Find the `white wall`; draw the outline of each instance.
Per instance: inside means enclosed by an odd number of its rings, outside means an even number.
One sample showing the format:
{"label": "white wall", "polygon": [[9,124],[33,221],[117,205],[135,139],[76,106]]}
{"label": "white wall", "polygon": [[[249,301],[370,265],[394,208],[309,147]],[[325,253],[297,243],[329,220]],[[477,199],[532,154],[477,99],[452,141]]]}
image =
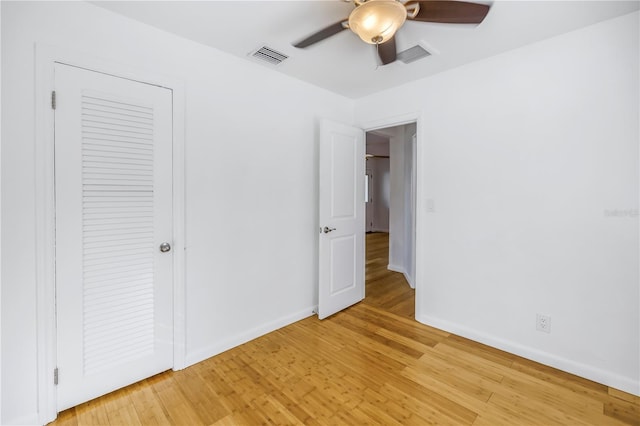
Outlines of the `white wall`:
{"label": "white wall", "polygon": [[416,135],[416,124],[412,123],[404,126],[404,145],[405,155],[404,174],[403,178],[404,182],[404,198],[403,202],[404,208],[404,238],[403,263],[404,273],[407,280],[411,287],[415,288],[415,207],[415,156],[413,146]]}
{"label": "white wall", "polygon": [[405,160],[404,127],[402,126],[387,129],[390,139],[390,172],[391,178],[389,224],[389,263],[388,268],[398,272],[404,272],[403,262],[405,243],[405,214],[404,195],[405,191],[404,172]]}
{"label": "white wall", "polygon": [[[639,145],[639,16],[636,12],[356,101],[356,122],[365,123],[419,111],[418,150],[420,223],[417,298],[419,321],[479,340],[635,394],[640,394],[640,322],[638,210]],[[551,335],[535,331],[535,320],[537,312],[552,315]],[[435,213],[426,212],[426,199],[435,200]]]}
{"label": "white wall", "polygon": [[95,6],[76,2],[2,2],[2,161],[2,424],[37,422],[35,250],[34,237],[34,47],[37,42],[69,49],[146,71],[171,75],[186,82],[186,247],[187,361],[193,363],[280,325],[308,315],[317,303],[317,148],[318,116],[343,121],[353,118],[353,101],[286,77],[267,68],[228,55],[113,14]]}

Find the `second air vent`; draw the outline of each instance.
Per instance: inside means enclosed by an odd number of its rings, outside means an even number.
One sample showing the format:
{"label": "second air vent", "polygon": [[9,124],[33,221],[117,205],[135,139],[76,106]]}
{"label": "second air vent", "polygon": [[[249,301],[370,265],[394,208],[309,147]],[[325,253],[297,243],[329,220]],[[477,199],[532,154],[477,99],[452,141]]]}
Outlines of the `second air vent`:
{"label": "second air vent", "polygon": [[268,62],[275,65],[279,64],[288,58],[288,56],[269,47],[263,46],[250,55],[256,58]]}
{"label": "second air vent", "polygon": [[407,64],[413,62],[431,55],[431,53],[419,45],[417,45],[397,53],[397,59]]}

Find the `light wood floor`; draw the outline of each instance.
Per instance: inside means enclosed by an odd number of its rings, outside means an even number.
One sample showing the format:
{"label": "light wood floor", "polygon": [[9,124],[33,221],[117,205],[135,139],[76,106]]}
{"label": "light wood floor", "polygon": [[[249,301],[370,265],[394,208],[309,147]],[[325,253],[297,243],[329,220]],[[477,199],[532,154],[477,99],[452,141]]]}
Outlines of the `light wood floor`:
{"label": "light wood floor", "polygon": [[362,302],[323,321],[311,317],[274,332],[181,371],[164,373],[61,413],[55,425],[131,425],[142,424],[217,425],[302,424],[313,425],[421,425],[434,424],[457,425],[640,425],[640,398],[630,395],[418,323],[413,320],[414,295],[400,274],[387,271],[387,234],[368,234],[367,239],[367,298]]}

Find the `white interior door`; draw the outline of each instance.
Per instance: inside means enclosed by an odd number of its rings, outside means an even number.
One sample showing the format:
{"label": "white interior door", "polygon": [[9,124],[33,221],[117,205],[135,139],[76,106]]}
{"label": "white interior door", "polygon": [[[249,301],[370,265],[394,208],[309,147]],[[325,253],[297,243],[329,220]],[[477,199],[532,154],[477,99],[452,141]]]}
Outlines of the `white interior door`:
{"label": "white interior door", "polygon": [[56,109],[55,114],[56,275],[57,351],[58,378],[57,407],[60,411],[171,368],[173,364],[172,252],[158,249],[163,242],[172,243],[172,92],[167,89],[62,64],[55,64]]}
{"label": "white interior door", "polygon": [[365,211],[364,189],[365,183],[365,152],[364,130],[329,121],[324,119],[321,123],[320,138],[320,197],[319,204],[320,236],[319,259],[319,300],[318,315],[321,320],[363,299],[365,295],[364,278],[364,245]]}

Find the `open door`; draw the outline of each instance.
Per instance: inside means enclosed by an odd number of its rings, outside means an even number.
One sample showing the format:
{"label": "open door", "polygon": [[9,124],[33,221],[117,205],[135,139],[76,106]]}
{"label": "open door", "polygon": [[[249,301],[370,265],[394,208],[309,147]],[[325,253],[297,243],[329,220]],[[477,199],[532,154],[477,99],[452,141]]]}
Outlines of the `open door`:
{"label": "open door", "polygon": [[319,260],[319,296],[318,317],[322,319],[358,302],[365,297],[364,267],[364,244],[365,210],[364,188],[365,184],[365,143],[363,130],[323,119],[320,129],[320,171],[319,215],[320,227]]}

